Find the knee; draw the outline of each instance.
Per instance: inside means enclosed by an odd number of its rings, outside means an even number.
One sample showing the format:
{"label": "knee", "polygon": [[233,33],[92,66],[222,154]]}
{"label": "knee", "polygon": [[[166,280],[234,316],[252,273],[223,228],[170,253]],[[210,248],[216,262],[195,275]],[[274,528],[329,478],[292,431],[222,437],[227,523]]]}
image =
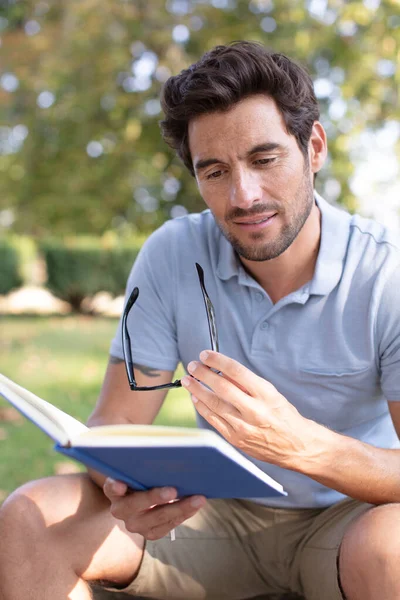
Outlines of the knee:
{"label": "knee", "polygon": [[44,523],[39,511],[32,500],[26,492],[24,486],[16,491],[7,498],[0,509],[0,553],[2,569],[6,564],[8,569],[15,564],[34,553],[35,545],[39,542],[40,532],[44,530]]}
{"label": "knee", "polygon": [[31,530],[37,530],[44,527],[44,519],[39,505],[35,496],[38,488],[42,485],[41,482],[33,482],[23,486],[15,491],[8,497],[0,508],[0,538],[5,539],[10,543],[22,536],[27,536]]}
{"label": "knee", "polygon": [[14,536],[22,535],[26,536],[30,533],[37,535],[77,513],[79,507],[82,503],[82,496],[84,496],[85,488],[89,489],[94,486],[90,482],[87,476],[82,474],[70,476],[58,476],[27,483],[11,494],[5,501],[0,509],[0,529],[1,535],[7,534]]}
{"label": "knee", "polygon": [[392,564],[397,571],[400,558],[400,504],[394,503],[376,507],[364,514],[351,525],[345,535],[341,547],[339,561],[341,573],[346,577],[346,572],[358,573],[367,578],[377,573],[373,570],[382,568],[389,569]]}

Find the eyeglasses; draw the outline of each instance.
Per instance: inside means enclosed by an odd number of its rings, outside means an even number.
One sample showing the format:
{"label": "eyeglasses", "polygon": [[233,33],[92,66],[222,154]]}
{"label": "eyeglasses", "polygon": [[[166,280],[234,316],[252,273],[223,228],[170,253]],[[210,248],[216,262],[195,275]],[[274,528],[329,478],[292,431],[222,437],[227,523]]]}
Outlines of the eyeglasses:
{"label": "eyeglasses", "polygon": [[[173,382],[161,385],[148,387],[138,386],[135,379],[131,349],[131,339],[128,331],[127,320],[130,310],[139,297],[139,288],[135,287],[129,297],[123,312],[122,321],[122,342],[125,365],[130,388],[133,391],[145,391],[181,387],[180,379]],[[197,263],[195,263],[199,281],[205,305],[211,343],[211,349],[218,352],[219,348],[218,336],[216,326],[215,311],[205,287],[204,278],[204,272],[201,266]]]}

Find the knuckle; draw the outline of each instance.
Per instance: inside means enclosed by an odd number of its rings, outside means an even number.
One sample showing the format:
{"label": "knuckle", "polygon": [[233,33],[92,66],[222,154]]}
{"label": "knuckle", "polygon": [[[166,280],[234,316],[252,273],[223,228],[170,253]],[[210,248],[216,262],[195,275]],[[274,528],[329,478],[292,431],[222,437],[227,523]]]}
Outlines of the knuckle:
{"label": "knuckle", "polygon": [[158,529],[155,527],[150,527],[152,528],[148,529],[144,537],[148,540],[152,540],[151,541],[159,539],[164,536],[162,534],[158,533]]}
{"label": "knuckle", "polygon": [[130,518],[125,521],[125,526],[127,530],[131,533],[137,533],[143,535],[143,534],[137,520]]}
{"label": "knuckle", "polygon": [[113,517],[118,518],[119,518],[120,514],[120,508],[117,504],[113,503],[112,503],[110,507],[110,512]]}
{"label": "knuckle", "polygon": [[159,526],[165,524],[166,520],[166,518],[164,510],[159,510],[161,511],[156,511],[154,517],[153,521],[155,525],[153,526]]}
{"label": "knuckle", "polygon": [[247,443],[246,445],[245,440],[238,438],[235,444],[235,446],[240,450],[246,450],[247,446]]}
{"label": "knuckle", "polygon": [[222,407],[222,404],[223,402],[220,397],[216,396],[214,399],[212,405],[214,411],[215,409],[215,412],[219,413]]}
{"label": "knuckle", "polygon": [[231,423],[232,430],[231,434],[231,438],[235,440],[241,438],[247,433],[246,426],[243,422],[239,420],[236,420]]}
{"label": "knuckle", "polygon": [[229,375],[232,375],[234,378],[241,375],[243,370],[242,365],[241,365],[236,362],[232,363],[229,370]]}
{"label": "knuckle", "polygon": [[230,384],[227,379],[223,378],[224,377],[219,377],[218,382],[218,391],[219,395],[223,397],[224,396],[227,394],[230,387]]}

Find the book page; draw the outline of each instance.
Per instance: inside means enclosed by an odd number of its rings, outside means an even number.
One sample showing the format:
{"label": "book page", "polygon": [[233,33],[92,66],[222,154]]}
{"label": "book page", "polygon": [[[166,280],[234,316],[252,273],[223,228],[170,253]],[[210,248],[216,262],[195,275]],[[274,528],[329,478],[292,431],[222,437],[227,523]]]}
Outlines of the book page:
{"label": "book page", "polygon": [[[79,443],[86,439],[88,444],[92,438],[94,444],[96,444],[96,439],[102,438],[106,438],[110,439],[110,445],[119,444],[119,438],[147,438],[154,441],[154,438],[161,440],[163,444],[168,443],[168,439],[173,439],[173,444],[178,439],[199,439],[203,440],[211,435],[213,439],[216,434],[214,432],[192,428],[188,428],[168,426],[148,425],[122,424],[112,424],[92,427],[74,437],[74,442],[79,439]],[[115,442],[111,441],[115,437]]]}
{"label": "book page", "polygon": [[0,373],[0,394],[25,416],[33,422],[54,440],[63,445],[67,444],[72,437],[88,429],[87,427],[72,417],[4,376]]}

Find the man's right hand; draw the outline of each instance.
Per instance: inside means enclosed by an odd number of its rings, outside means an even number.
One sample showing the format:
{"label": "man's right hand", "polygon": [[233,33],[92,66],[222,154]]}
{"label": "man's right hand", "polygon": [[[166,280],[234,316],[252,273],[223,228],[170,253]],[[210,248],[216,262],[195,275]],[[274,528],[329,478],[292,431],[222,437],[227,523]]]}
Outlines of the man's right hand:
{"label": "man's right hand", "polygon": [[177,491],[171,487],[156,488],[146,491],[130,491],[127,485],[109,478],[105,482],[103,488],[105,494],[111,504],[110,511],[115,518],[123,521],[128,531],[142,535],[145,539],[156,540],[165,536],[173,529],[198,512],[206,503],[206,498],[202,496],[192,496],[177,500]]}

